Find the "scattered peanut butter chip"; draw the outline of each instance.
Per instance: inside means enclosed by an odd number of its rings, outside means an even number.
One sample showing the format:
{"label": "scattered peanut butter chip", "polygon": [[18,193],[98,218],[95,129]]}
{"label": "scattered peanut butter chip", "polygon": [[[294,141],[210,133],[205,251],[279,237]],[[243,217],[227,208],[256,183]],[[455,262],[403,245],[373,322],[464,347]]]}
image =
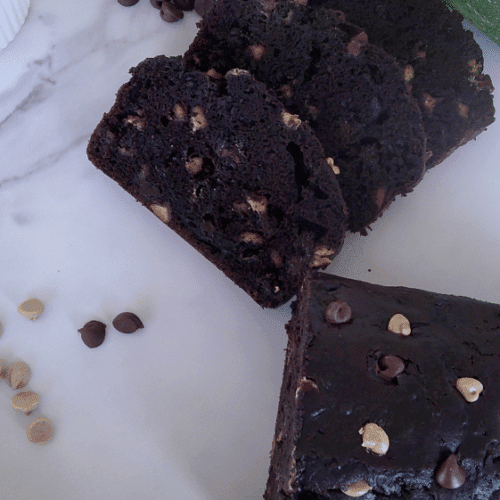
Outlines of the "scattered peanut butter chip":
{"label": "scattered peanut butter chip", "polygon": [[268,201],[268,200],[265,196],[255,195],[251,195],[247,196],[247,202],[250,206],[252,210],[258,213],[265,213],[267,209]]}
{"label": "scattered peanut butter chip", "polygon": [[30,424],[27,429],[27,436],[30,441],[37,444],[41,444],[49,442],[52,439],[54,431],[53,426],[49,419],[43,417],[39,417]]}
{"label": "scattered peanut butter chip", "polygon": [[474,402],[478,399],[480,394],[483,390],[483,386],[481,382],[476,379],[467,377],[463,377],[456,380],[456,386],[459,391],[467,402]]}
{"label": "scattered peanut butter chip", "polygon": [[176,103],[173,110],[174,114],[176,120],[180,121],[184,121],[187,117],[187,111],[185,107],[185,106],[180,103]]}
{"label": "scattered peanut butter chip", "polygon": [[464,469],[458,464],[456,455],[451,454],[441,465],[438,469],[435,477],[438,484],[444,488],[449,489],[456,489],[462,486],[466,479],[466,475]]}
{"label": "scattered peanut butter chip", "polygon": [[257,233],[251,232],[242,232],[240,236],[240,240],[245,243],[251,243],[257,245],[261,245],[263,244],[263,240],[262,236]]}
{"label": "scattered peanut butter chip", "polygon": [[341,491],[348,496],[353,497],[360,497],[364,495],[372,489],[365,481],[359,481],[346,485],[340,489]]}
{"label": "scattered peanut butter chip", "polygon": [[15,390],[23,388],[27,385],[30,379],[31,375],[31,371],[28,365],[22,361],[18,361],[7,367],[5,372],[5,376],[7,384]]}
{"label": "scattered peanut butter chip", "polygon": [[39,299],[33,298],[26,301],[19,305],[18,310],[20,314],[26,317],[33,322],[38,316],[40,316],[44,309],[43,303]]}
{"label": "scattered peanut butter chip", "polygon": [[192,115],[190,121],[193,133],[199,130],[204,129],[208,127],[208,122],[201,106],[195,106],[192,110]]}
{"label": "scattered peanut butter chip", "polygon": [[142,322],[138,316],[131,312],[123,312],[118,315],[114,318],[112,323],[115,329],[122,333],[133,333],[139,329],[144,328],[144,326]]}
{"label": "scattered peanut butter chip", "polygon": [[40,401],[39,395],[34,392],[30,391],[26,391],[15,394],[12,398],[11,403],[12,407],[16,410],[21,411],[28,415],[36,409]]}
{"label": "scattered peanut butter chip", "polygon": [[389,321],[387,329],[393,333],[402,335],[406,336],[411,334],[411,328],[409,320],[403,315],[398,313],[392,316]]}
{"label": "scattered peanut butter chip", "polygon": [[337,300],[330,303],[327,307],[325,311],[325,318],[329,323],[334,324],[340,324],[348,322],[352,316],[352,311],[348,303],[342,300]]}
{"label": "scattered peanut butter chip", "polygon": [[387,453],[389,446],[389,439],[387,435],[383,429],[376,424],[372,423],[368,423],[363,427],[359,430],[359,434],[363,436],[363,441],[362,446],[380,456],[384,455]]}
{"label": "scattered peanut butter chip", "polygon": [[203,165],[203,158],[199,157],[195,157],[190,159],[186,162],[185,166],[187,170],[191,175],[195,175],[199,173],[202,169]]}

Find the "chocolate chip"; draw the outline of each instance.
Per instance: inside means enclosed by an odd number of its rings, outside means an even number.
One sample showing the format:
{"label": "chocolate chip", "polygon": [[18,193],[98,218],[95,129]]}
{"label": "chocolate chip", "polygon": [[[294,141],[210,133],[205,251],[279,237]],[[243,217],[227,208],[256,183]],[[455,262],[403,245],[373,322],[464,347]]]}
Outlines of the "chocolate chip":
{"label": "chocolate chip", "polygon": [[142,321],[134,313],[128,312],[123,312],[115,317],[112,323],[115,329],[122,333],[132,333],[139,329],[144,328]]}
{"label": "chocolate chip", "polygon": [[194,7],[195,12],[202,17],[204,17],[213,7],[215,3],[215,0],[195,0]]}
{"label": "chocolate chip", "polygon": [[94,348],[100,346],[104,342],[105,336],[105,331],[106,325],[99,321],[95,320],[91,320],[85,324],[82,328],[78,330],[81,334],[82,341],[90,348]]}
{"label": "chocolate chip", "polygon": [[136,4],[140,0],[118,0],[118,4],[119,3],[124,6],[132,6]]}
{"label": "chocolate chip", "polygon": [[325,311],[325,318],[329,323],[336,324],[340,324],[348,322],[352,316],[352,311],[348,303],[342,300],[338,300],[330,303],[327,307]]}
{"label": "chocolate chip", "polygon": [[153,7],[157,9],[161,9],[161,8],[163,1],[164,0],[150,0],[151,3]]}
{"label": "chocolate chip", "polygon": [[460,487],[464,484],[466,477],[464,469],[458,464],[456,455],[451,454],[440,466],[436,473],[436,480],[441,487],[448,489],[456,489]]}
{"label": "chocolate chip", "polygon": [[163,2],[161,6],[160,13],[160,17],[166,22],[172,23],[178,21],[184,17],[183,11],[179,9],[169,2]]}
{"label": "chocolate chip", "polygon": [[172,0],[173,5],[177,8],[184,11],[189,11],[193,10],[194,6],[195,0]]}
{"label": "chocolate chip", "polygon": [[403,372],[405,368],[405,364],[403,360],[397,356],[391,355],[386,355],[379,359],[377,369],[377,374],[386,380],[390,380],[394,378]]}

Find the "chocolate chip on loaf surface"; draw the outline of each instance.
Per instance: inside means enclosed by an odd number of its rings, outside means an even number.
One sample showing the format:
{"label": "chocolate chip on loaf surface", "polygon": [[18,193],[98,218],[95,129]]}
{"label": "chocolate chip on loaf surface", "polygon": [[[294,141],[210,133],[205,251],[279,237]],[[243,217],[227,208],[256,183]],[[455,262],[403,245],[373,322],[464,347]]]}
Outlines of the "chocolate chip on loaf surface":
{"label": "chocolate chip on loaf surface", "polygon": [[[288,327],[289,340],[274,441],[266,500],[341,500],[351,495],[368,499],[419,499],[462,500],[499,498],[500,488],[500,306],[471,299],[400,287],[385,287],[319,273],[312,279],[306,281],[293,308],[293,315]],[[350,310],[347,321],[331,321],[332,302]],[[412,327],[409,335],[394,328],[391,320],[396,314],[407,319]]]}
{"label": "chocolate chip on loaf surface", "polygon": [[410,192],[420,179],[425,169],[426,138],[421,113],[407,86],[403,69],[384,51],[368,43],[364,30],[344,21],[339,13],[330,9],[312,9],[289,2],[261,2],[257,0],[220,0],[200,24],[200,31],[185,55],[188,65],[206,71],[212,69],[222,73],[231,67],[244,67],[276,93],[287,109],[309,123],[322,143],[327,156],[332,158],[349,212],[349,230],[365,233],[366,229],[397,196]]}
{"label": "chocolate chip on loaf surface", "polygon": [[132,79],[120,88],[116,102],[93,133],[87,150],[90,160],[218,267],[262,306],[275,307],[289,300],[297,291],[303,278],[311,268],[325,268],[340,248],[346,227],[345,207],[335,175],[324,156],[323,149],[311,129],[297,117],[285,111],[282,104],[244,70],[232,70],[226,75],[187,70],[181,59],[159,56],[144,61],[131,71]]}
{"label": "chocolate chip on loaf surface", "polygon": [[463,16],[450,8],[444,0],[324,0],[309,0],[307,4],[315,8],[326,7],[342,11],[347,21],[363,26],[370,42],[382,48],[397,59],[406,70],[408,83],[422,111],[428,142],[429,157],[426,166],[430,168],[441,162],[457,148],[475,137],[494,121],[493,88],[490,77],[482,73],[484,61],[481,49],[474,39],[473,34],[462,26]]}

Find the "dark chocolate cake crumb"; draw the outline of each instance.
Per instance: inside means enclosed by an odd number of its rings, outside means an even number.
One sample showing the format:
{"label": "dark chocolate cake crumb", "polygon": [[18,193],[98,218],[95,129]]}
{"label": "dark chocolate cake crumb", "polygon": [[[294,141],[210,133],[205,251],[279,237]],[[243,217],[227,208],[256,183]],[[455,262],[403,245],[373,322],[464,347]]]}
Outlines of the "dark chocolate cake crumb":
{"label": "dark chocolate cake crumb", "polygon": [[87,151],[91,161],[200,252],[264,307],[275,307],[289,300],[297,291],[304,277],[313,269],[326,269],[340,249],[346,227],[346,209],[336,177],[326,159],[323,149],[309,126],[283,108],[281,103],[246,71],[234,68],[224,75],[188,70],[181,58],[158,57],[144,61],[132,71],[132,79],[119,90],[116,103],[93,133]]}

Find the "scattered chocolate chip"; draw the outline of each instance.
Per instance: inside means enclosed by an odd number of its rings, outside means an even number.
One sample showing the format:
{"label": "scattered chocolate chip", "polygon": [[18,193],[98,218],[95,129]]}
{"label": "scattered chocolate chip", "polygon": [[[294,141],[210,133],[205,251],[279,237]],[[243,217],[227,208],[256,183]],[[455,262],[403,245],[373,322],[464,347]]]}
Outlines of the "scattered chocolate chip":
{"label": "scattered chocolate chip", "polygon": [[194,6],[195,0],[172,0],[173,5],[177,8],[184,11],[190,11],[194,9]]}
{"label": "scattered chocolate chip", "polygon": [[15,390],[23,388],[27,385],[31,377],[31,371],[29,367],[25,362],[19,361],[20,362],[15,362],[6,369],[5,373],[5,377],[7,384]]}
{"label": "scattered chocolate chip", "polygon": [[166,22],[172,23],[177,21],[183,18],[184,16],[183,12],[172,4],[172,3],[164,1],[161,6],[160,13],[160,17]]}
{"label": "scattered chocolate chip", "polygon": [[94,348],[100,346],[104,342],[106,325],[99,321],[95,320],[91,320],[85,324],[82,328],[78,330],[81,334],[82,341],[90,348]]}
{"label": "scattered chocolate chip", "polygon": [[476,379],[467,377],[463,377],[456,380],[456,387],[462,395],[467,402],[474,402],[478,399],[480,394],[483,390],[483,386],[481,382]]}
{"label": "scattered chocolate chip", "polygon": [[411,328],[409,320],[403,315],[398,313],[392,316],[389,321],[387,329],[391,332],[397,334],[406,336],[411,334]]}
{"label": "scattered chocolate chip", "polygon": [[405,368],[405,364],[403,360],[397,356],[391,355],[387,355],[382,357],[378,360],[377,373],[378,375],[387,380],[390,380],[396,377],[403,372]]}
{"label": "scattered chocolate chip", "polygon": [[139,329],[144,328],[142,321],[134,313],[128,312],[123,312],[115,317],[112,323],[115,329],[122,333],[132,333]]}
{"label": "scattered chocolate chip", "polygon": [[348,496],[353,497],[358,497],[362,496],[372,489],[365,481],[357,481],[357,482],[342,486],[341,491]]}
{"label": "scattered chocolate chip", "polygon": [[327,307],[325,311],[325,318],[329,323],[336,324],[340,324],[348,322],[352,316],[352,311],[348,303],[341,300],[337,300],[330,303]]}
{"label": "scattered chocolate chip", "polygon": [[363,436],[363,441],[362,446],[366,448],[376,454],[380,456],[384,455],[387,453],[389,446],[389,439],[385,431],[381,427],[374,423],[368,423],[363,427],[359,430],[359,434]]}
{"label": "scattered chocolate chip", "polygon": [[194,7],[195,12],[202,17],[204,17],[213,7],[215,3],[215,0],[195,0]]}
{"label": "scattered chocolate chip", "polygon": [[37,444],[41,444],[46,443],[52,439],[54,431],[53,426],[49,419],[42,417],[36,419],[31,423],[27,429],[27,436],[30,441]]}
{"label": "scattered chocolate chip", "polygon": [[16,394],[12,397],[11,402],[12,407],[16,410],[21,411],[27,415],[31,414],[37,407],[40,401],[39,395],[34,392],[30,391],[24,391]]}
{"label": "scattered chocolate chip", "polygon": [[441,464],[436,473],[436,480],[439,485],[447,489],[456,489],[460,487],[464,484],[466,477],[464,469],[458,464],[456,454],[452,454]]}
{"label": "scattered chocolate chip", "polygon": [[44,309],[43,303],[39,299],[33,298],[26,301],[19,305],[18,312],[22,315],[26,317],[31,321],[33,321],[39,316],[40,316]]}
{"label": "scattered chocolate chip", "polygon": [[159,10],[160,9],[161,9],[162,4],[164,0],[150,0],[151,3],[153,7]]}
{"label": "scattered chocolate chip", "polygon": [[140,0],[118,0],[118,4],[119,3],[124,6],[132,6],[136,4]]}

